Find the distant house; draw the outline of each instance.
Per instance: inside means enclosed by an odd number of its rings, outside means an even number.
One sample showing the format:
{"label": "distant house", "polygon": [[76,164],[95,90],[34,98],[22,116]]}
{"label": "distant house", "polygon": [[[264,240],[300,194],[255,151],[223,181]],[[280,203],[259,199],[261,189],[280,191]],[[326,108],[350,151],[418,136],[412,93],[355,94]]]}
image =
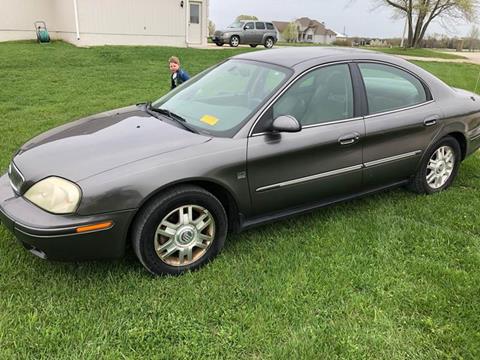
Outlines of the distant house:
{"label": "distant house", "polygon": [[[305,42],[325,44],[331,44],[336,40],[337,36],[336,32],[327,28],[326,28],[325,24],[307,17],[303,17],[293,21],[297,24],[298,34],[297,42]],[[273,21],[279,33],[279,40],[284,41],[282,33],[290,22],[278,21]]]}
{"label": "distant house", "polygon": [[278,41],[283,42],[287,41],[286,40],[283,36],[283,33],[287,27],[289,23],[290,22],[280,21],[272,21],[273,24],[277,30],[278,36]]}

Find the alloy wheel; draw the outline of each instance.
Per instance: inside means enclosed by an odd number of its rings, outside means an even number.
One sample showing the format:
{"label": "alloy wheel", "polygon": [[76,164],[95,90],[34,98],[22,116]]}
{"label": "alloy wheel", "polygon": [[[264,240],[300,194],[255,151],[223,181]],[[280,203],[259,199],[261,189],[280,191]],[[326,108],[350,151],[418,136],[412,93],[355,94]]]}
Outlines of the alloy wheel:
{"label": "alloy wheel", "polygon": [[187,266],[203,257],[212,244],[215,237],[215,232],[216,228],[214,219],[210,212],[202,206],[194,205],[185,205],[177,208],[172,211],[163,218],[156,230],[154,242],[155,250],[159,258],[165,263],[171,266]]}
{"label": "alloy wheel", "polygon": [[433,189],[438,189],[445,185],[450,178],[453,172],[455,164],[455,154],[453,149],[449,146],[441,146],[431,156],[427,165],[426,177],[426,181],[429,187]]}

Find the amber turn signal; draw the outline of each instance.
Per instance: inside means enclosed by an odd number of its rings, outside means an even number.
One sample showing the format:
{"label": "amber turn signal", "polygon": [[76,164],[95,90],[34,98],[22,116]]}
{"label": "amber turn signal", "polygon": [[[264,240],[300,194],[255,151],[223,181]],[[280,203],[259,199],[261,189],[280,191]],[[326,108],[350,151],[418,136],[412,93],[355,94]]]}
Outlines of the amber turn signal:
{"label": "amber turn signal", "polygon": [[111,221],[107,221],[109,222],[106,222],[90,225],[76,228],[76,232],[79,233],[91,231],[100,230],[110,228],[113,224],[113,222]]}

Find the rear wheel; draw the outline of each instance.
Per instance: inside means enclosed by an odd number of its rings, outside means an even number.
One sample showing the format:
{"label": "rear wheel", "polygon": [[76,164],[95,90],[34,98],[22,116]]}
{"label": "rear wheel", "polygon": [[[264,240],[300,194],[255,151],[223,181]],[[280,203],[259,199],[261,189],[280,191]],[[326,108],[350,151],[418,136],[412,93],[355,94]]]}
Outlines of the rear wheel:
{"label": "rear wheel", "polygon": [[273,47],[274,43],[274,42],[273,38],[269,37],[265,40],[264,47],[269,49]]}
{"label": "rear wheel", "polygon": [[233,47],[238,47],[238,46],[240,43],[240,38],[237,36],[235,35],[231,37],[230,42],[230,46]]}
{"label": "rear wheel", "polygon": [[425,157],[417,173],[410,184],[410,188],[417,193],[430,194],[442,191],[450,186],[456,177],[461,160],[461,150],[457,140],[453,137],[447,136],[439,141],[430,148]]}
{"label": "rear wheel", "polygon": [[227,216],[222,204],[215,196],[199,187],[185,185],[168,191],[155,199],[139,212],[134,224],[132,234],[133,248],[139,260],[149,272],[155,275],[177,275],[189,270],[196,270],[207,263],[216,256],[223,247],[227,232]]}

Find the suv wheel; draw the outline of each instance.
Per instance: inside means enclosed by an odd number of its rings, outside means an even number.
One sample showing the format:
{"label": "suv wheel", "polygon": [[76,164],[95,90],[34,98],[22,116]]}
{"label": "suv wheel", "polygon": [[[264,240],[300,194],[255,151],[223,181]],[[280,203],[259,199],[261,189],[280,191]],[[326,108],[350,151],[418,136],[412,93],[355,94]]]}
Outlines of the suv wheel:
{"label": "suv wheel", "polygon": [[220,42],[216,42],[215,44],[220,47],[224,45],[224,44]]}
{"label": "suv wheel", "polygon": [[273,38],[269,37],[265,40],[264,47],[269,49],[273,47],[274,43],[274,42]]}
{"label": "suv wheel", "polygon": [[178,275],[190,270],[195,270],[206,264],[218,254],[223,247],[227,232],[227,217],[224,207],[218,199],[206,190],[196,186],[184,185],[165,192],[141,209],[134,223],[132,233],[132,241],[135,254],[147,270],[155,275]]}
{"label": "suv wheel", "polygon": [[250,47],[254,48],[257,47],[257,44],[250,44]]}
{"label": "suv wheel", "polygon": [[233,47],[238,47],[238,46],[240,43],[240,38],[237,36],[235,35],[231,37],[230,42],[230,46]]}

